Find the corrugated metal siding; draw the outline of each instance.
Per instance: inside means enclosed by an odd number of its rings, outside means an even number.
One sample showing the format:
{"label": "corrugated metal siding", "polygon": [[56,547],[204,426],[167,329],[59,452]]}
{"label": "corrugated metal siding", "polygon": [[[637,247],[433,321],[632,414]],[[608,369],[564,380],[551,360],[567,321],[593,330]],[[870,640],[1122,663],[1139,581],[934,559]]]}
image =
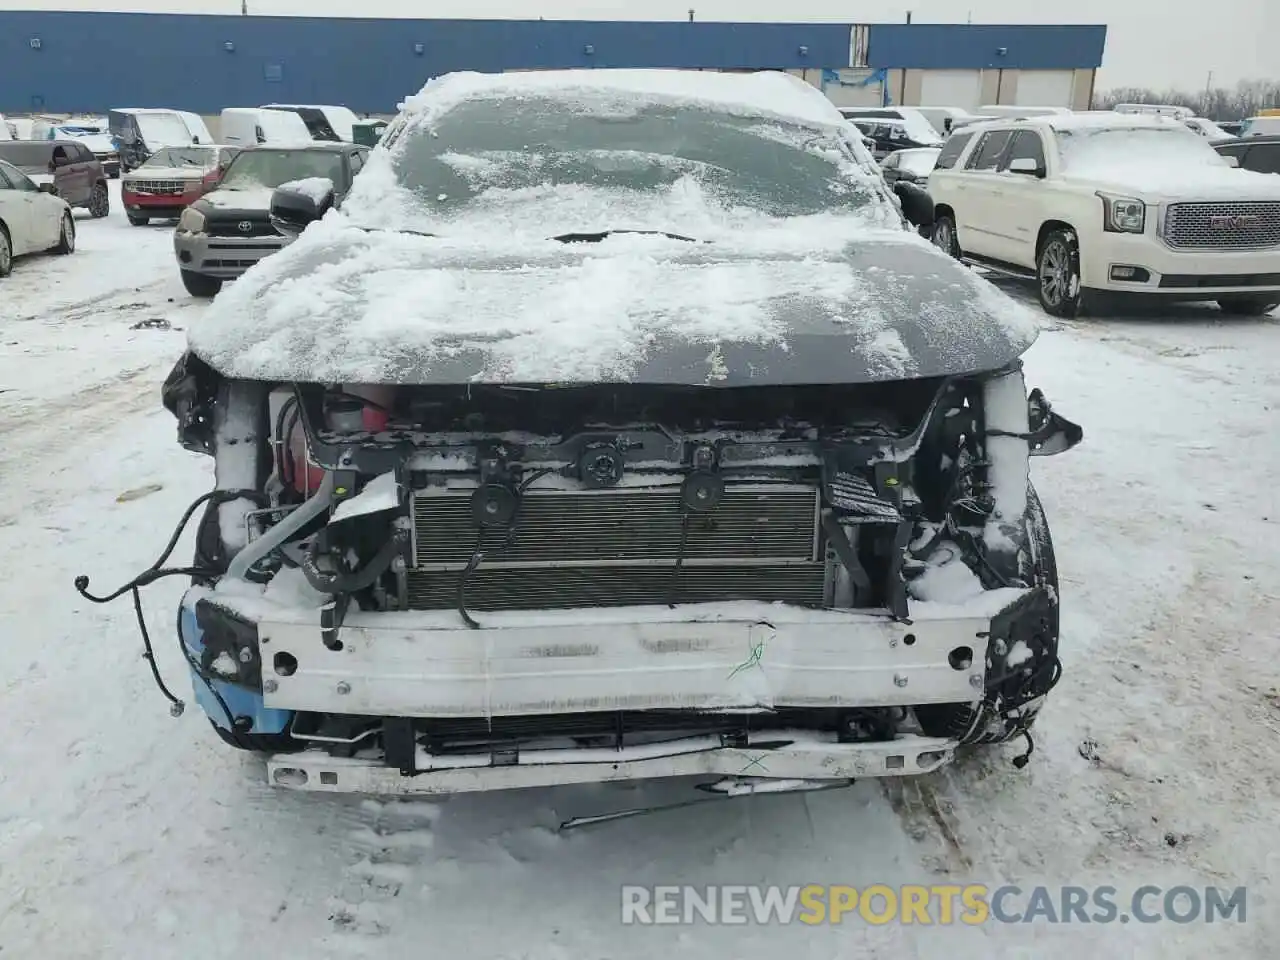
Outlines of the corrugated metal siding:
{"label": "corrugated metal siding", "polygon": [[[659,67],[814,70],[850,67],[853,24],[580,21],[396,20],[104,13],[0,11],[0,111],[102,111],[114,106],[170,106],[206,113],[269,102],[343,103],[359,111],[385,112],[431,77],[454,70],[489,71],[578,67]],[[1100,63],[1105,27],[999,27],[956,25],[873,25],[866,29],[869,67],[927,69],[1084,69]]]}
{"label": "corrugated metal siding", "polygon": [[868,61],[871,67],[953,70],[994,68],[1051,70],[1096,68],[1101,65],[1106,35],[1106,26],[1010,25],[881,24],[870,26]]}
{"label": "corrugated metal siding", "polygon": [[[850,24],[822,24],[449,20],[393,20],[43,12],[0,12],[0,111],[105,109],[111,106],[175,106],[199,112],[270,102],[342,103],[360,111],[386,111],[432,76],[456,70],[490,71],[579,67],[694,67],[718,69],[797,69],[847,66],[850,57]],[[31,49],[30,39],[40,39],[40,50]]]}

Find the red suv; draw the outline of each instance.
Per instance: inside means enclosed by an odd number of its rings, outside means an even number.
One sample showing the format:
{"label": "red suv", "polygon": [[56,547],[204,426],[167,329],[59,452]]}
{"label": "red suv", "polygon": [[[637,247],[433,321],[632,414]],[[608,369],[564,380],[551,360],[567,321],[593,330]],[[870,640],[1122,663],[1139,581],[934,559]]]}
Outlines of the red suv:
{"label": "red suv", "polygon": [[35,141],[15,140],[0,142],[0,159],[16,167],[37,184],[52,184],[60,197],[71,206],[87,209],[94,218],[106,217],[109,212],[109,197],[106,176],[101,164],[85,145],[72,141]]}
{"label": "red suv", "polygon": [[122,176],[122,199],[129,222],[135,226],[144,226],[152,219],[176,219],[184,208],[218,185],[231,160],[240,150],[237,146],[201,145],[161,147],[144,162]]}

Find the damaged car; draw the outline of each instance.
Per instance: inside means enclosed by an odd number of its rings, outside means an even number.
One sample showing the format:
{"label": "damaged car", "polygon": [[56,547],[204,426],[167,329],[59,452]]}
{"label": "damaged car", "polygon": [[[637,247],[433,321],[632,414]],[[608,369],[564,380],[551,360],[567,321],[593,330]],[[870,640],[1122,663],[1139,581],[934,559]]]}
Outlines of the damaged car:
{"label": "damaged car", "polygon": [[176,622],[198,703],[227,744],[265,753],[271,783],[304,790],[423,794],[694,775],[718,793],[813,789],[938,770],[964,745],[1024,739],[1060,672],[1058,579],[1048,524],[1029,476],[1030,457],[1066,451],[1082,433],[1025,384],[1020,360],[1039,328],[1024,309],[918,236],[933,207],[919,187],[888,188],[863,145],[820,92],[783,74],[593,70],[440,77],[407,101],[338,210],[315,188],[277,190],[272,220],[301,234],[280,253],[253,266],[189,331],[188,349],[162,389],[184,446],[213,458],[217,484],[187,511],[205,510],[189,567],[162,558],[116,596],[171,574],[192,578]]}

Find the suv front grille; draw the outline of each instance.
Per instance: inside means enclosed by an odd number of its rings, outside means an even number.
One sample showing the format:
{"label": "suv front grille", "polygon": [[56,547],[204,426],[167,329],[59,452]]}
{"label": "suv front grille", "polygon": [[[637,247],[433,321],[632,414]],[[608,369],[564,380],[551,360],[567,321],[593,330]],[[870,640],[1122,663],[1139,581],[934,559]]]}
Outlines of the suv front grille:
{"label": "suv front grille", "polygon": [[1166,211],[1163,233],[1166,242],[1170,247],[1187,248],[1240,250],[1259,250],[1280,245],[1280,201],[1256,201],[1252,202],[1211,202],[1171,204]]}
{"label": "suv front grille", "polygon": [[191,186],[188,181],[178,180],[139,180],[135,179],[129,183],[128,188],[131,192],[143,193],[160,196],[179,196],[186,192]]}
{"label": "suv front grille", "polygon": [[[247,217],[228,220],[207,220],[206,233],[211,236],[232,237],[275,237],[279,235],[268,219]],[[247,224],[247,229],[241,229]]]}

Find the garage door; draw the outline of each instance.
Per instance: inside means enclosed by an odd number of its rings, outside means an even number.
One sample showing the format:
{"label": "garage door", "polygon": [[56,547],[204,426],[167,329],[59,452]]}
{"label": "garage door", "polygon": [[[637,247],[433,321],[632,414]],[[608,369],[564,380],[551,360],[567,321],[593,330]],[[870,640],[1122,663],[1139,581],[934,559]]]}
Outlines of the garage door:
{"label": "garage door", "polygon": [[980,105],[981,91],[981,71],[957,71],[923,70],[919,106],[954,106],[973,111]]}
{"label": "garage door", "polygon": [[1015,104],[1021,106],[1048,106],[1071,107],[1074,81],[1074,71],[1023,70],[1018,73],[1017,78]]}

